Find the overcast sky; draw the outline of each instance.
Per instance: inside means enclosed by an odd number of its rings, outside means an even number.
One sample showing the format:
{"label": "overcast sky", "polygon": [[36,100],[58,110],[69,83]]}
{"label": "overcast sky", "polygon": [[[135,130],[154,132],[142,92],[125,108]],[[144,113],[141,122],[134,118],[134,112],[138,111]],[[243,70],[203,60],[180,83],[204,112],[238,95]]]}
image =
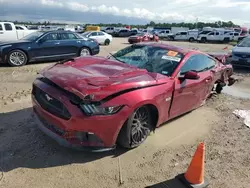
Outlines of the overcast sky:
{"label": "overcast sky", "polygon": [[0,19],[13,20],[47,21],[55,21],[89,23],[87,22],[96,23],[110,23],[119,22],[129,24],[137,24],[146,23],[150,21],[163,22],[179,22],[183,21],[188,22],[194,22],[198,18],[199,21],[206,21],[204,22],[223,20],[228,21],[232,21],[243,26],[244,25],[250,27],[250,0],[177,0],[173,1],[167,0],[0,0]]}

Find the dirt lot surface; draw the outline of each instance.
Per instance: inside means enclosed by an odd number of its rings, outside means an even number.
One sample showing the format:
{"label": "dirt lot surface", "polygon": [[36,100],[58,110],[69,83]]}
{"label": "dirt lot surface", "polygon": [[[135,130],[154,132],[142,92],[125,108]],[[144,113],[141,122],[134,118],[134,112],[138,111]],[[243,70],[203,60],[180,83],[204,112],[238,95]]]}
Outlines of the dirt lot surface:
{"label": "dirt lot surface", "polygon": [[[110,188],[115,187],[143,187],[168,180],[185,171],[199,142],[204,141],[206,145],[206,165],[205,173],[212,188],[249,188],[250,180],[250,129],[245,126],[242,120],[236,117],[231,113],[236,109],[250,109],[250,99],[238,98],[237,93],[233,96],[224,94],[214,95],[207,101],[206,105],[177,119],[170,122],[156,130],[155,134],[151,135],[144,144],[133,150],[118,149],[114,151],[103,153],[89,153],[73,151],[60,146],[38,130],[32,116],[30,97],[31,85],[37,72],[49,63],[40,63],[32,64],[19,68],[13,68],[6,66],[0,66],[0,166],[2,173],[0,173],[0,187],[7,188],[31,188],[35,187],[42,188],[55,188],[104,187]],[[210,51],[215,52],[220,51],[228,45],[222,44],[203,44],[179,42],[168,42],[175,45],[191,48],[198,48],[203,51]],[[233,88],[249,93],[250,83],[250,77],[248,73],[235,73],[239,79]],[[101,47],[101,56],[106,56],[110,52],[115,51],[127,45],[126,39],[115,39],[110,46]],[[120,159],[121,173],[124,183],[119,186],[119,174],[118,159]]]}

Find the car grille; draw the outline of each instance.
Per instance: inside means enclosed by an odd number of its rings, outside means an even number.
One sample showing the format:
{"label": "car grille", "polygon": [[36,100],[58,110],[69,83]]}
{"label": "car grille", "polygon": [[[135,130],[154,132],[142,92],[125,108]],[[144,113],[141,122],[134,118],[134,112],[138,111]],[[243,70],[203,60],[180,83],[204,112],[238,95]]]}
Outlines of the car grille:
{"label": "car grille", "polygon": [[241,58],[250,58],[250,54],[239,54],[235,53],[234,55]]}
{"label": "car grille", "polygon": [[63,119],[68,120],[71,118],[71,115],[66,108],[63,103],[51,96],[34,85],[33,86],[32,93],[37,101],[43,109],[52,114],[58,117]]}
{"label": "car grille", "polygon": [[36,114],[37,116],[42,123],[46,128],[50,130],[56,134],[60,136],[63,136],[65,133],[66,132],[62,129],[51,124],[42,117],[37,113]]}

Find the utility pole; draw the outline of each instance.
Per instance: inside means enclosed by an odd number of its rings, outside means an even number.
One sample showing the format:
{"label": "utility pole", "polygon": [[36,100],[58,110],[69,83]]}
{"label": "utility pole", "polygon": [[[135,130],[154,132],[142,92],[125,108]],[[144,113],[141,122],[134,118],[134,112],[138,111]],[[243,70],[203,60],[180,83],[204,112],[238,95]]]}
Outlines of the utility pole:
{"label": "utility pole", "polygon": [[196,17],[196,23],[195,26],[196,24],[196,29],[198,29],[198,17]]}

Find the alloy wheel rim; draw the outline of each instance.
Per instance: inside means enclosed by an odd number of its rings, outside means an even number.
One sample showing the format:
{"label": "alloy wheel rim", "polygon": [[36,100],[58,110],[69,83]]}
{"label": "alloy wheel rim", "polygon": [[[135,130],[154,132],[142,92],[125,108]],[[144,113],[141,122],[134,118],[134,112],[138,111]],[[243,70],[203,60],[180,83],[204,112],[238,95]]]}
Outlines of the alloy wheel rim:
{"label": "alloy wheel rim", "polygon": [[142,143],[147,137],[150,133],[149,123],[149,115],[147,109],[144,107],[140,107],[142,108],[137,109],[132,120],[131,133],[131,135],[132,143],[137,144],[135,145]]}
{"label": "alloy wheel rim", "polygon": [[88,49],[82,49],[80,55],[81,56],[85,56],[90,55],[90,53]]}
{"label": "alloy wheel rim", "polygon": [[18,52],[14,52],[10,54],[10,62],[15,65],[21,65],[25,63],[25,57],[22,53]]}

